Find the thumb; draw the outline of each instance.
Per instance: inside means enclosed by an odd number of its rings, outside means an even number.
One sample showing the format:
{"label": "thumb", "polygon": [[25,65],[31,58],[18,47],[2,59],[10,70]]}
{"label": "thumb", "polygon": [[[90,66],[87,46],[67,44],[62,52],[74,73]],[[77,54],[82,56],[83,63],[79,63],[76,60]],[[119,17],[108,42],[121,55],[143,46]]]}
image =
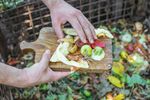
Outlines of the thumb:
{"label": "thumb", "polygon": [[70,74],[72,73],[70,72],[53,72],[53,81],[57,81],[58,80],[69,75]]}
{"label": "thumb", "polygon": [[[40,67],[41,65],[43,70],[44,69],[48,67],[50,59],[50,50],[46,50],[44,53],[40,62]],[[43,69],[43,67],[44,67],[44,68]]]}

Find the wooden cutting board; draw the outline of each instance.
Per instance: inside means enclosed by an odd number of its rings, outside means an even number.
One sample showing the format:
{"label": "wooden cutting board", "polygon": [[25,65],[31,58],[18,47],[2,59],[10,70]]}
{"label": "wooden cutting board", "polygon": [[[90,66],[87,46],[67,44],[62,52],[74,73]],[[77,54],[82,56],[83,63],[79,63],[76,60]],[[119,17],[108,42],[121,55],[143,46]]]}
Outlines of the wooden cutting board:
{"label": "wooden cutting board", "polygon": [[[52,28],[48,27],[41,29],[40,34],[39,32],[39,36],[37,40],[33,42],[27,42],[25,41],[21,42],[20,46],[22,50],[31,50],[31,49],[35,51],[35,63],[40,61],[40,60],[42,56],[42,55],[46,49],[49,49],[51,52],[53,54],[59,44],[58,42],[57,44],[57,38],[55,33]],[[100,61],[89,61],[89,66],[91,66],[87,69],[82,68],[77,71],[83,72],[100,73],[104,71],[106,71],[110,69],[111,68],[112,60],[112,43],[111,39],[102,39],[102,41],[106,43],[106,46],[104,50],[105,52],[105,58]],[[69,66],[62,63],[61,62],[55,63],[50,62],[50,68],[54,70],[64,71],[69,70],[73,66]]]}

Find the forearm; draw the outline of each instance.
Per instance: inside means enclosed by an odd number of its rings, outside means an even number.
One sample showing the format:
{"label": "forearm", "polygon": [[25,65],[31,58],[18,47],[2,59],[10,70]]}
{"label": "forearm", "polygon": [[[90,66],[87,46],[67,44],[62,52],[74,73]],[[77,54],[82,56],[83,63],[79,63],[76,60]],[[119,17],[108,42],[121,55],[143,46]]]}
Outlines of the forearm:
{"label": "forearm", "polygon": [[42,0],[45,5],[50,9],[58,3],[59,3],[65,0]]}
{"label": "forearm", "polygon": [[14,67],[1,63],[0,64],[0,83],[3,84],[17,87],[21,87],[22,88],[27,86],[27,82],[28,82],[27,78],[25,74],[26,74],[24,70],[22,69],[18,69]]}

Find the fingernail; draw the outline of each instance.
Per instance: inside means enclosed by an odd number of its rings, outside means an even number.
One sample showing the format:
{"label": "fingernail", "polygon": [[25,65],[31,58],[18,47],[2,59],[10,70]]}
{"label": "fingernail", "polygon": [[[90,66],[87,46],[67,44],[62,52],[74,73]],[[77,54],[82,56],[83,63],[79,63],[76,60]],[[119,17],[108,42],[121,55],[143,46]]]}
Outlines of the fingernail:
{"label": "fingernail", "polygon": [[86,39],[83,39],[83,42],[86,43],[87,43]]}
{"label": "fingernail", "polygon": [[93,36],[95,37],[96,40],[97,38],[97,36]]}
{"label": "fingernail", "polygon": [[46,54],[50,54],[50,50],[48,48],[46,51]]}
{"label": "fingernail", "polygon": [[91,38],[90,43],[94,43],[94,42]]}

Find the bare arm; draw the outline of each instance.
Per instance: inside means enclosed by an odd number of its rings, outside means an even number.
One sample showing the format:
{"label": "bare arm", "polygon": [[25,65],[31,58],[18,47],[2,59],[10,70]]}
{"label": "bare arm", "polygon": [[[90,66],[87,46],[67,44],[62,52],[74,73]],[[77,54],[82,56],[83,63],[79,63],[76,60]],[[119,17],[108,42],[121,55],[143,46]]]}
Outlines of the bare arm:
{"label": "bare arm", "polygon": [[43,55],[43,56],[40,62],[35,64],[29,68],[19,69],[16,68],[5,64],[0,63],[0,84],[10,85],[11,86],[18,87],[22,88],[36,85],[43,83],[49,82],[51,81],[55,81],[70,74],[70,72],[56,72],[52,71],[49,67],[50,52],[48,49]]}
{"label": "bare arm", "polygon": [[26,77],[25,76],[25,71],[21,69],[18,69],[14,67],[1,63],[0,64],[0,83],[3,84],[9,85],[17,87],[26,87],[27,82],[28,82]]}

